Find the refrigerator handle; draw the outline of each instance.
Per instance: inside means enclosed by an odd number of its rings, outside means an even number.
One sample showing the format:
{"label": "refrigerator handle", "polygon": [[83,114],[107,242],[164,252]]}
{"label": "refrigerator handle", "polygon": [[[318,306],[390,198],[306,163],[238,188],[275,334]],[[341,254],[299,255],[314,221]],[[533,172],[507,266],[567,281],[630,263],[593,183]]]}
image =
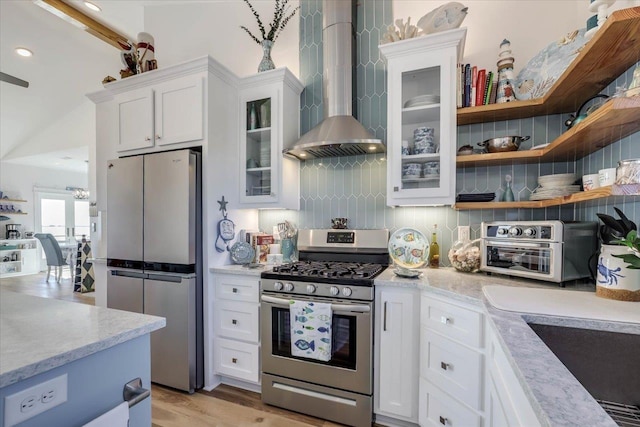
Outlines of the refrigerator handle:
{"label": "refrigerator handle", "polygon": [[195,276],[183,275],[184,276],[177,275],[161,274],[157,274],[151,273],[147,275],[147,279],[152,280],[167,282],[174,283],[180,283],[185,280],[189,280],[195,278]]}
{"label": "refrigerator handle", "polygon": [[110,270],[110,274],[113,276],[119,276],[124,277],[137,278],[144,279],[148,277],[148,275],[144,273],[136,271],[118,270]]}

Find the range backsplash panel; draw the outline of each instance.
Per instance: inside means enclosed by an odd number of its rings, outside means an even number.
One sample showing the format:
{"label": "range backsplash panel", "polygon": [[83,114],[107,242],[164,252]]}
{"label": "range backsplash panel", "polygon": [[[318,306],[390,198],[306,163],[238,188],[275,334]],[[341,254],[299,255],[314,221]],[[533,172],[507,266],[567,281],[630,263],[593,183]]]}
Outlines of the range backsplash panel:
{"label": "range backsplash panel", "polygon": [[[620,197],[585,203],[540,209],[508,209],[456,211],[449,207],[386,207],[386,162],[380,154],[310,160],[301,163],[301,211],[263,210],[259,213],[260,228],[267,231],[284,219],[292,221],[301,228],[329,228],[332,217],[348,217],[350,228],[387,228],[392,232],[403,227],[416,228],[430,237],[434,224],[438,224],[438,236],[444,265],[449,265],[446,254],[457,237],[457,225],[470,225],[474,237],[479,237],[481,221],[502,220],[597,220],[596,211],[614,215],[613,206],[617,206],[636,222],[640,222],[640,197]],[[377,46],[385,27],[393,21],[390,0],[362,0],[356,12],[357,36],[355,115],[369,131],[386,141],[386,88],[385,67]],[[526,200],[537,185],[537,177],[546,174],[575,172],[579,178],[586,173],[596,173],[599,169],[616,166],[619,159],[640,158],[640,133],[636,133],[576,162],[564,162],[506,166],[464,168],[457,171],[457,192],[496,192],[498,199],[503,192],[505,174],[513,175],[512,189],[517,200]],[[301,96],[301,133],[306,132],[322,119],[322,0],[301,0],[300,33],[300,70],[305,89]],[[552,141],[565,130],[564,121],[569,114],[562,114],[507,121],[459,126],[457,130],[457,146],[476,143],[496,136],[513,135],[530,135],[531,139],[523,144],[522,149]],[[619,77],[603,92],[612,95],[618,86],[629,86],[635,65]]]}

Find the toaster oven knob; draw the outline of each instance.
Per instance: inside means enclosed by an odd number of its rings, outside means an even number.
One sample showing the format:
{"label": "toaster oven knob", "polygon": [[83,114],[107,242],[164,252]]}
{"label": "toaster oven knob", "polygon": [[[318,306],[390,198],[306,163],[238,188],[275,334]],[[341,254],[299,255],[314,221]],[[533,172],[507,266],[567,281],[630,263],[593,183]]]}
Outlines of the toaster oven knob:
{"label": "toaster oven knob", "polygon": [[530,237],[534,237],[536,234],[536,230],[533,228],[526,228],[524,231],[524,235]]}
{"label": "toaster oven knob", "polygon": [[273,286],[274,288],[274,290],[279,291],[283,289],[283,284],[280,282],[275,282]]}
{"label": "toaster oven knob", "polygon": [[289,283],[285,283],[284,288],[285,291],[289,292],[293,291],[294,287],[294,285],[292,283],[288,282]]}
{"label": "toaster oven knob", "polygon": [[339,293],[339,288],[335,286],[331,286],[330,290],[330,294],[334,296],[338,295]]}
{"label": "toaster oven knob", "polygon": [[306,289],[307,293],[314,293],[316,290],[316,286],[312,285],[314,284],[310,284],[306,286]]}
{"label": "toaster oven knob", "polygon": [[351,288],[347,287],[346,287],[342,289],[342,294],[347,297],[351,296],[352,295],[352,291]]}
{"label": "toaster oven knob", "polygon": [[505,228],[500,228],[497,230],[497,234],[500,235],[504,235],[508,234],[508,230]]}
{"label": "toaster oven knob", "polygon": [[522,233],[522,229],[518,227],[513,227],[509,229],[509,235],[514,236],[520,236]]}

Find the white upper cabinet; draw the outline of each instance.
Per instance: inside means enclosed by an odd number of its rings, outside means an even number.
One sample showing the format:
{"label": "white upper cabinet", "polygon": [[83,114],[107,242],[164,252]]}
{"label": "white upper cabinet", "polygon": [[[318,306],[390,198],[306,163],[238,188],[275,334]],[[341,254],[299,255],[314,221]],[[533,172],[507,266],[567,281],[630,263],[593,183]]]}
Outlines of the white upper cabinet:
{"label": "white upper cabinet", "polygon": [[283,156],[283,149],[294,143],[299,138],[299,100],[303,86],[287,68],[280,68],[244,78],[240,84],[240,141],[239,145],[240,171],[240,203],[246,208],[274,208],[299,209],[299,160]]}
{"label": "white upper cabinet", "polygon": [[149,87],[129,91],[121,94],[116,97],[118,113],[118,152],[147,148],[199,140],[203,139],[204,131],[204,104],[203,81],[201,76],[185,76]]}
{"label": "white upper cabinet", "polygon": [[387,205],[392,206],[408,206],[453,204],[455,197],[456,113],[455,97],[456,89],[456,65],[462,58],[466,29],[462,28],[383,45],[379,47],[387,62],[388,111],[387,146]]}

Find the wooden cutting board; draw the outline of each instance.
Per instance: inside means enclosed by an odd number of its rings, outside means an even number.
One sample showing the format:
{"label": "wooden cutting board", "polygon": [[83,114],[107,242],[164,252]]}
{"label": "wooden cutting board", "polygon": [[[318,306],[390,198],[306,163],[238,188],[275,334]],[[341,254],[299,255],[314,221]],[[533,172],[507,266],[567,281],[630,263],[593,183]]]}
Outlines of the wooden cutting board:
{"label": "wooden cutting board", "polygon": [[493,306],[499,309],[509,311],[547,315],[632,323],[640,323],[640,303],[611,300],[597,297],[594,292],[575,291],[558,289],[543,289],[491,285],[482,287],[486,297]]}

